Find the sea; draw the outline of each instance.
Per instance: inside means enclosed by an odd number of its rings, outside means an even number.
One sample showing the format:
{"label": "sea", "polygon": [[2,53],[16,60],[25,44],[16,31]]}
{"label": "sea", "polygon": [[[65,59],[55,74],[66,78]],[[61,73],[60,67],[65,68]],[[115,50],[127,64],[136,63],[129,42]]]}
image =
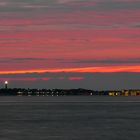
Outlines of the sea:
{"label": "sea", "polygon": [[12,96],[14,97],[6,96],[0,96],[0,140],[140,140],[140,96],[134,97],[126,97],[118,96],[120,97],[98,96],[52,96],[37,96]]}

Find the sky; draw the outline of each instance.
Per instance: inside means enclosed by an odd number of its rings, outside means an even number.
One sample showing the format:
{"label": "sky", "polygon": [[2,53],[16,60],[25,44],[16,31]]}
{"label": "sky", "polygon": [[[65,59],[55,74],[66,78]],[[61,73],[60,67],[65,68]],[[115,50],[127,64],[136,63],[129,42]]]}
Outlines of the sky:
{"label": "sky", "polygon": [[140,88],[140,13],[140,0],[0,0],[0,87],[3,87],[3,82],[8,79],[9,83],[9,87],[38,88],[88,88],[98,90],[113,89],[136,88]]}

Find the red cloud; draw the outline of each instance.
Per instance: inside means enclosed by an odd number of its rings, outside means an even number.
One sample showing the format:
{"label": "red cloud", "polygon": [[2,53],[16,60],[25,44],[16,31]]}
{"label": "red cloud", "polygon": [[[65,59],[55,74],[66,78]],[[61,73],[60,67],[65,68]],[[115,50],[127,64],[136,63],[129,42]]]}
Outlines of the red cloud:
{"label": "red cloud", "polygon": [[41,80],[47,81],[52,79],[53,78],[49,78],[45,77],[46,78],[41,78]]}
{"label": "red cloud", "polygon": [[68,80],[73,81],[85,80],[84,79],[84,77],[68,77]]}
{"label": "red cloud", "polygon": [[0,81],[7,81],[5,80],[12,81],[35,81],[39,79],[37,78],[0,78]]}

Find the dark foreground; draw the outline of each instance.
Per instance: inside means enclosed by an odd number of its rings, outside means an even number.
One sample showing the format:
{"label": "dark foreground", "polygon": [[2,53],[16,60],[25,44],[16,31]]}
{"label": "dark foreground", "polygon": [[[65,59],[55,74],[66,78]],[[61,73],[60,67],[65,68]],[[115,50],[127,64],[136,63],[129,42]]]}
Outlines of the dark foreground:
{"label": "dark foreground", "polygon": [[102,96],[98,97],[94,96],[90,97],[83,96],[71,97],[34,97],[0,97],[0,140],[104,140],[138,140],[140,137],[140,97],[106,97]]}

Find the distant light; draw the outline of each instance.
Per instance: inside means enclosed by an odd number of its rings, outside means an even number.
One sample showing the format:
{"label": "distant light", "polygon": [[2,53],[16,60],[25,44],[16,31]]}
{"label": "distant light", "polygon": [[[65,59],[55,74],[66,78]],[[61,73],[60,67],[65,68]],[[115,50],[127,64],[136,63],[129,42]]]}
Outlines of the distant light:
{"label": "distant light", "polygon": [[8,81],[5,81],[5,84],[8,84]]}

